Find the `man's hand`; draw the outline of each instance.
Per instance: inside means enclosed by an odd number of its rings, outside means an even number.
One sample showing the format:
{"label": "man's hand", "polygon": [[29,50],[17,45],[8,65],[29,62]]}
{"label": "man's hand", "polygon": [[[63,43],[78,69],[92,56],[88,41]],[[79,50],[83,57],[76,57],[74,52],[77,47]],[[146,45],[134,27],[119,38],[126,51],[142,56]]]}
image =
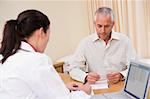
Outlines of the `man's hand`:
{"label": "man's hand", "polygon": [[96,81],[100,79],[100,76],[96,73],[91,72],[89,73],[88,74],[85,80],[89,83],[92,84],[96,82]]}
{"label": "man's hand", "polygon": [[121,73],[117,72],[114,72],[107,74],[107,80],[108,78],[109,82],[114,83],[114,84],[119,82],[123,77],[123,75]]}

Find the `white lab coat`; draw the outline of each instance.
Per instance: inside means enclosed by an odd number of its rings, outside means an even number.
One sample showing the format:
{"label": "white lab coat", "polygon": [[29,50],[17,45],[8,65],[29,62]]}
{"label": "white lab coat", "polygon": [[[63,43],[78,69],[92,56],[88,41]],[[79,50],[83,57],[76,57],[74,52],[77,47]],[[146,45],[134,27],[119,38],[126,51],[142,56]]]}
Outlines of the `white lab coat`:
{"label": "white lab coat", "polygon": [[0,71],[0,99],[82,99],[86,99],[90,97],[82,91],[71,92],[70,94],[69,90],[66,87],[62,80],[58,74],[55,70],[52,64],[52,62],[49,58],[49,57],[44,54],[39,53],[34,51],[32,47],[28,44],[24,42],[22,42],[21,45],[21,49],[15,54],[9,57],[4,63],[5,64],[1,64]]}

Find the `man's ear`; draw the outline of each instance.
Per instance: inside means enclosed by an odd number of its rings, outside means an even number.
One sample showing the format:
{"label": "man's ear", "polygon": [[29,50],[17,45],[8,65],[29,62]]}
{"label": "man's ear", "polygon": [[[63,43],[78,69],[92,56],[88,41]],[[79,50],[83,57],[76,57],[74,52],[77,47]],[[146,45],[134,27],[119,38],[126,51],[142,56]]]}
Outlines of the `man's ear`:
{"label": "man's ear", "polygon": [[96,21],[94,19],[93,23],[94,27],[94,31],[96,31]]}
{"label": "man's ear", "polygon": [[113,21],[112,26],[114,26],[115,25],[115,21]]}

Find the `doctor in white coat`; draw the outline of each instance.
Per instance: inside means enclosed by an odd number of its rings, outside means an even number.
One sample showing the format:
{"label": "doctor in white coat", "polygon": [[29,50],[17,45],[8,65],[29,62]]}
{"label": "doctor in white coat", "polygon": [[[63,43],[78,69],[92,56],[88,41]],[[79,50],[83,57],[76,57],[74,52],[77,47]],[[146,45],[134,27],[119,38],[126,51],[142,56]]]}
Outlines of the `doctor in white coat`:
{"label": "doctor in white coat", "polygon": [[26,10],[19,14],[17,19],[15,20],[10,20],[6,22],[3,33],[3,39],[1,45],[0,51],[1,57],[0,78],[0,99],[85,99],[91,97],[87,94],[90,94],[91,90],[91,89],[88,83],[84,85],[81,85],[72,83],[67,85],[67,88],[58,74],[53,67],[51,59],[43,53],[46,47],[47,43],[49,39],[50,31],[50,22],[47,16],[40,12],[41,11],[33,10]]}

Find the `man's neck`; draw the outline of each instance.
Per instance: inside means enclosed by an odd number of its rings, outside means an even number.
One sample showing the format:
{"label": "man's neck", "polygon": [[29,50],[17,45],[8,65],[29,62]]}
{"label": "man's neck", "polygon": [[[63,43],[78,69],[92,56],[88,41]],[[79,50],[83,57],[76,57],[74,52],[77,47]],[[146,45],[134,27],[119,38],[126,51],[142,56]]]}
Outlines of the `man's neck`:
{"label": "man's neck", "polygon": [[111,38],[111,34],[113,33],[111,33],[104,39],[103,38],[104,42],[105,40],[106,46]]}

